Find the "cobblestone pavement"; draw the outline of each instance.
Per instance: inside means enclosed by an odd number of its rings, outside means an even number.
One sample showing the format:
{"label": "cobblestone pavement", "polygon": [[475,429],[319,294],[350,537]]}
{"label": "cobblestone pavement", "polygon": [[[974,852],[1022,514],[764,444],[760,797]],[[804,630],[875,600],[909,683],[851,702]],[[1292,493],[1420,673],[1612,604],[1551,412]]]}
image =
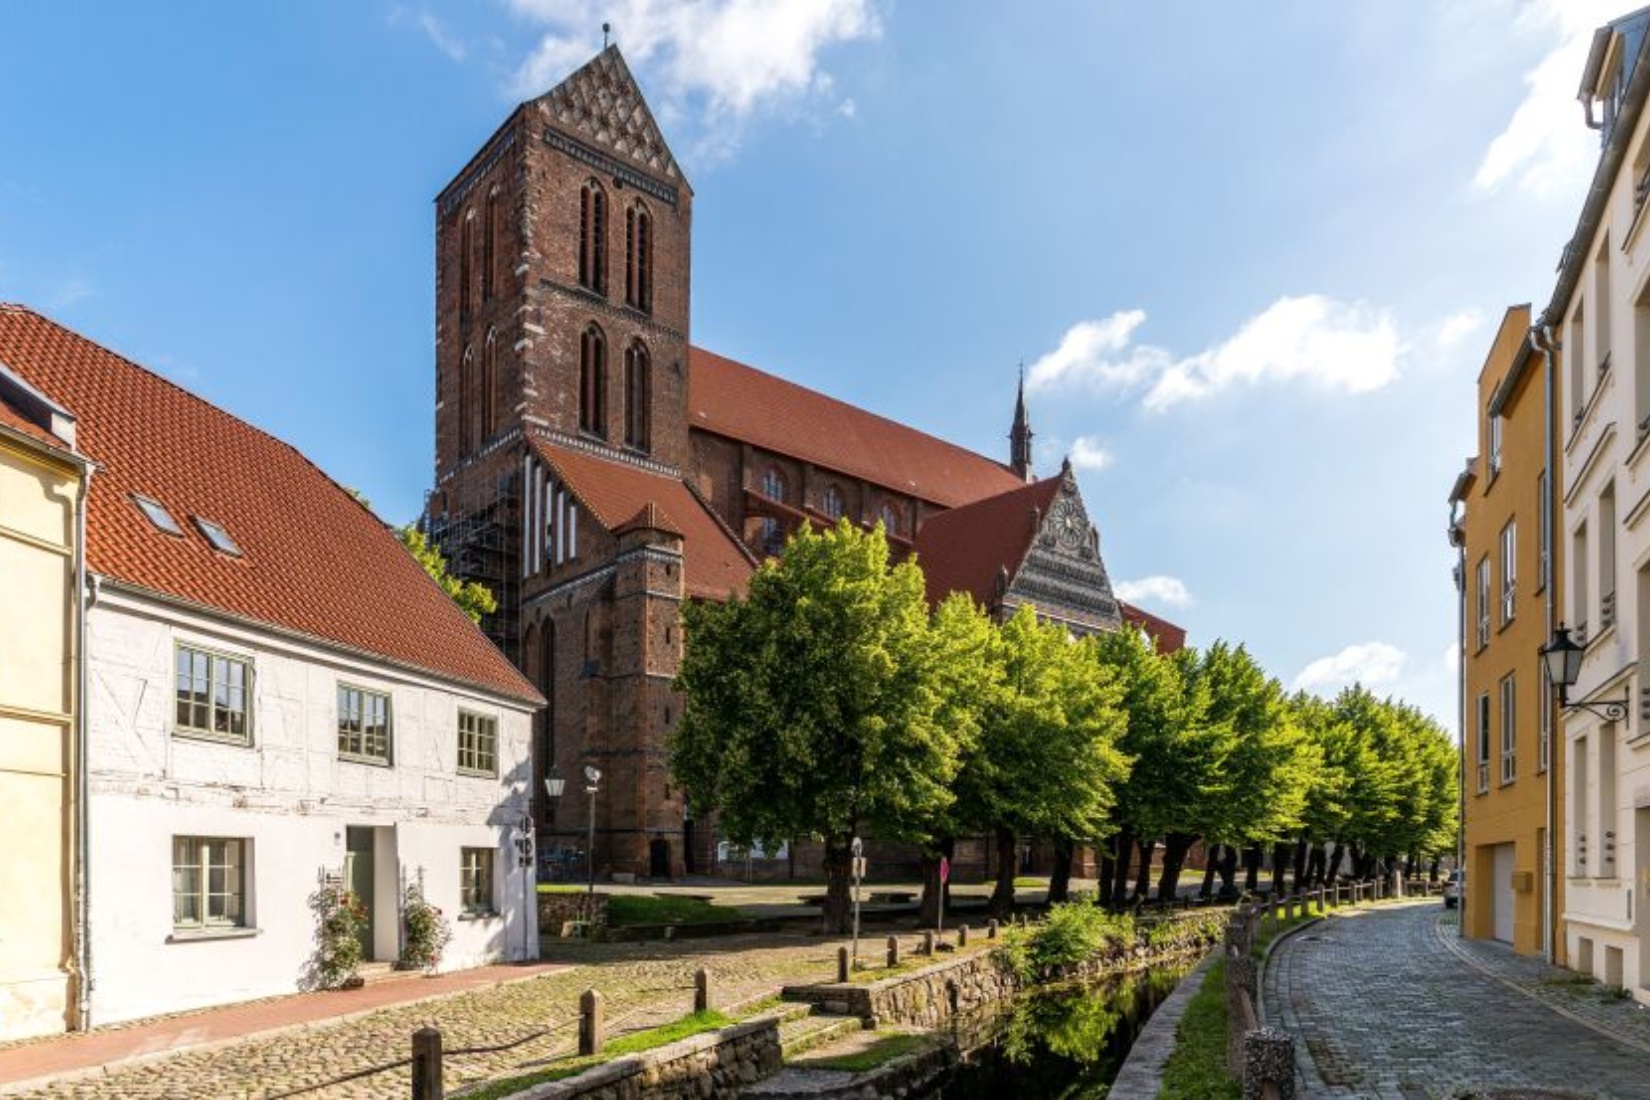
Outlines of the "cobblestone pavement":
{"label": "cobblestone pavement", "polygon": [[1264,976],[1263,1009],[1267,1022],[1294,1033],[1304,1096],[1316,1098],[1442,1098],[1476,1096],[1590,1097],[1599,1100],[1650,1100],[1650,1015],[1624,1003],[1610,1004],[1566,973],[1514,957],[1506,950],[1457,939],[1453,916],[1434,901],[1341,913],[1286,940],[1275,949]]}
{"label": "cobblestone pavement", "polygon": [[693,975],[701,966],[711,971],[715,1007],[731,1007],[774,994],[782,984],[833,977],[837,943],[808,936],[736,936],[683,944],[567,944],[552,959],[579,965],[542,977],[444,999],[389,1008],[358,1019],[315,1025],[204,1050],[183,1052],[155,1062],[115,1067],[100,1075],[60,1081],[9,1096],[57,1100],[189,1100],[232,1097],[265,1100],[294,1095],[310,1100],[405,1099],[410,1093],[410,1072],[404,1067],[371,1074],[341,1085],[314,1087],[337,1077],[408,1057],[411,1032],[426,1025],[441,1028],[445,1049],[506,1044],[553,1026],[558,1030],[505,1050],[446,1058],[447,1090],[490,1077],[530,1071],[573,1050],[577,1033],[574,1024],[580,992],[593,986],[603,993],[610,1037],[667,1022],[691,1011]]}

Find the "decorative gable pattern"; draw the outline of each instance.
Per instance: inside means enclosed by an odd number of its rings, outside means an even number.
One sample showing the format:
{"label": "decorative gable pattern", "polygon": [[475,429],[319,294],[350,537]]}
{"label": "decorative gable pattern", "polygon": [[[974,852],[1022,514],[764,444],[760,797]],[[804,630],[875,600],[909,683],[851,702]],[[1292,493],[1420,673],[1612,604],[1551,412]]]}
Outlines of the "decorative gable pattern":
{"label": "decorative gable pattern", "polygon": [[554,121],[568,132],[615,153],[673,181],[681,179],[680,171],[617,46],[610,46],[544,96],[540,101]]}
{"label": "decorative gable pattern", "polygon": [[1123,620],[1100,555],[1098,530],[1091,524],[1069,463],[1062,470],[1052,502],[1019,569],[1012,572],[1001,601],[1006,613],[1023,604],[1035,605],[1040,615],[1088,630],[1112,631],[1120,627]]}

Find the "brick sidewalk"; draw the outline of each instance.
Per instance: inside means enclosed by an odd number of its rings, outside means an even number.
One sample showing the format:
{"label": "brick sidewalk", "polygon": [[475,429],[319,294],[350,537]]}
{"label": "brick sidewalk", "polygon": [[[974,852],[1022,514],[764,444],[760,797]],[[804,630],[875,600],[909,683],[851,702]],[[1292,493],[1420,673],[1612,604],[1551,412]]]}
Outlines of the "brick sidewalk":
{"label": "brick sidewalk", "polygon": [[[426,1025],[441,1028],[445,1047],[509,1047],[446,1059],[446,1083],[449,1091],[488,1078],[530,1071],[571,1052],[578,996],[591,986],[603,992],[611,1035],[673,1021],[691,1009],[693,974],[701,966],[711,972],[715,1007],[731,1006],[774,994],[786,983],[824,978],[834,972],[836,941],[772,934],[666,944],[565,944],[532,975],[515,967],[495,968],[518,980],[501,982],[481,971],[378,985],[350,993],[304,995],[0,1050],[0,1068],[14,1086],[0,1085],[0,1093],[37,1100],[212,1100],[231,1097],[264,1100],[301,1094],[301,1100],[405,1100],[411,1087],[407,1068],[379,1068],[408,1057],[412,1032]],[[410,985],[421,999],[352,1008],[351,997],[389,996]],[[325,1008],[307,1021],[280,1017],[299,1002]],[[63,1076],[18,1087],[17,1079],[44,1073]],[[247,1020],[240,1035],[229,1034],[221,1019]],[[436,983],[473,981],[470,988],[442,989]],[[326,1083],[356,1072],[364,1075],[336,1086]],[[104,1057],[127,1058],[104,1067]]]}

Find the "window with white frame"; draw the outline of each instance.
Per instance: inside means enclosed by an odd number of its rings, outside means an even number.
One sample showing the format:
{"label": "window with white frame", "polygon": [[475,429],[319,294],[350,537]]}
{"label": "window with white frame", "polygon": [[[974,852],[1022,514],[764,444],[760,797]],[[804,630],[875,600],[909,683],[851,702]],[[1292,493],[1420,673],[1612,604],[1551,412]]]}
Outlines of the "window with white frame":
{"label": "window with white frame", "polygon": [[391,762],[391,721],[390,700],[387,694],[340,684],[337,693],[338,750],[341,757],[387,764]]}
{"label": "window with white frame", "polygon": [[1492,476],[1501,470],[1503,457],[1503,424],[1502,417],[1491,412],[1487,417],[1487,426],[1489,461],[1489,471]]}
{"label": "window with white frame", "polygon": [[460,772],[477,775],[497,776],[497,721],[495,717],[460,710],[458,717],[458,740],[457,767]]}
{"label": "window with white frame", "polygon": [[489,848],[466,847],[461,849],[461,912],[470,915],[490,915],[496,912],[494,901],[494,875],[495,851]]}
{"label": "window with white frame", "polygon": [[1500,681],[1501,725],[1501,784],[1511,783],[1516,777],[1516,691],[1514,675],[1509,675]]}
{"label": "window with white frame", "polygon": [[1505,625],[1513,620],[1515,613],[1516,579],[1516,520],[1509,520],[1500,533],[1501,577],[1501,625]]}
{"label": "window with white frame", "polygon": [[1490,611],[1491,599],[1490,560],[1486,555],[1478,564],[1476,578],[1477,612],[1477,635],[1478,647],[1482,648],[1488,645],[1490,633]]}
{"label": "window with white frame", "polygon": [[251,728],[249,705],[250,663],[245,659],[178,644],[175,655],[175,730],[180,733],[250,744]]}
{"label": "window with white frame", "polygon": [[246,926],[246,839],[176,835],[173,839],[173,877],[174,927],[181,930],[203,930]]}
{"label": "window with white frame", "polygon": [[1487,792],[1489,784],[1489,765],[1491,749],[1491,697],[1486,693],[1478,696],[1477,745],[1477,789],[1479,793]]}

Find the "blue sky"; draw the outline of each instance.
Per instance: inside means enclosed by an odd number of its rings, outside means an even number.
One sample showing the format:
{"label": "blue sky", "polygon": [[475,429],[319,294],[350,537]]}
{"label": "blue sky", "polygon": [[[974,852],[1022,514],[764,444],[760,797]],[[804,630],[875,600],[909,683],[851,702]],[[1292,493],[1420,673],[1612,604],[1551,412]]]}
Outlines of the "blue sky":
{"label": "blue sky", "polygon": [[694,342],[1003,458],[1018,363],[1027,364],[1041,471],[1074,454],[1111,574],[1138,602],[1188,626],[1195,642],[1242,640],[1283,682],[1330,692],[1353,675],[1454,722],[1454,607],[1445,494],[1473,443],[1473,383],[1503,308],[1546,299],[1597,151],[1573,98],[1590,28],[1628,8],[1589,0],[1391,0],[1378,4],[919,3],[914,0],[495,0],[317,3],[31,4],[9,11],[0,63],[0,299],[27,302],[289,440],[397,523],[416,515],[433,466],[433,196],[519,100],[545,90],[598,47],[608,18],[695,188]]}

